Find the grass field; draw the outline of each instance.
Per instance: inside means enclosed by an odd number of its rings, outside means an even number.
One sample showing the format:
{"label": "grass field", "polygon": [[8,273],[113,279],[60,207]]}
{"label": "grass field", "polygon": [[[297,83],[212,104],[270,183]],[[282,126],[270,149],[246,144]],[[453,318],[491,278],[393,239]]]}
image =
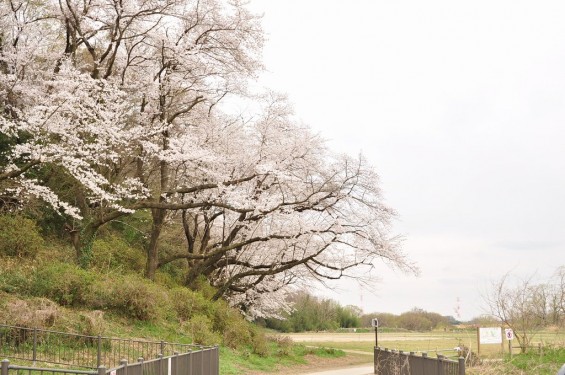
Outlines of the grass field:
{"label": "grass field", "polygon": [[[462,330],[446,332],[442,331],[426,332],[407,332],[395,333],[391,332],[379,333],[378,338],[378,345],[383,348],[393,349],[408,352],[426,352],[430,355],[437,353],[450,357],[456,356],[455,347],[465,346],[471,349],[474,353],[478,353],[477,337],[476,330]],[[309,333],[307,334],[295,334],[289,335],[293,340],[306,343],[307,345],[327,347],[349,350],[372,352],[375,342],[375,333]],[[545,331],[534,335],[532,342],[535,351],[540,342],[545,346],[565,346],[565,331]],[[504,349],[500,344],[481,345],[480,354],[481,358],[501,358],[503,349],[505,354],[508,354],[508,342],[504,340]],[[518,353],[519,349],[514,347],[513,352]],[[517,342],[513,342],[514,346],[517,346]]]}
{"label": "grass field", "polygon": [[[532,339],[532,346],[528,354],[522,355],[515,341],[513,350],[514,356],[510,358],[508,350],[508,342],[504,340],[504,349],[500,344],[488,345],[481,345],[480,356],[484,360],[480,366],[469,367],[467,373],[471,375],[554,375],[565,361],[565,331],[548,330],[537,334]],[[432,356],[439,354],[454,358],[459,355],[453,348],[464,346],[471,349],[473,353],[477,355],[477,335],[475,330],[459,330],[461,331],[409,332],[383,332],[378,335],[378,343],[380,347],[390,349],[421,353],[425,352]],[[310,346],[317,346],[340,349],[347,351],[358,351],[372,353],[375,343],[375,333],[302,333],[289,335],[293,340],[298,341]]]}

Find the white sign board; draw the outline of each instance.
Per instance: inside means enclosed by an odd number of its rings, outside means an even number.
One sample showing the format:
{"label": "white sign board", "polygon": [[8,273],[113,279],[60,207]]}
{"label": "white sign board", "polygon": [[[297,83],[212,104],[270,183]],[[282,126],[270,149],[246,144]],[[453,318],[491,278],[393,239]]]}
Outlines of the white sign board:
{"label": "white sign board", "polygon": [[371,321],[371,324],[373,328],[377,328],[378,326],[378,320],[377,318],[373,318]]}
{"label": "white sign board", "polygon": [[479,328],[479,336],[480,344],[501,344],[502,342],[502,328],[500,327],[494,327],[490,328]]}
{"label": "white sign board", "polygon": [[507,340],[513,340],[514,338],[514,334],[512,329],[505,329],[505,335]]}

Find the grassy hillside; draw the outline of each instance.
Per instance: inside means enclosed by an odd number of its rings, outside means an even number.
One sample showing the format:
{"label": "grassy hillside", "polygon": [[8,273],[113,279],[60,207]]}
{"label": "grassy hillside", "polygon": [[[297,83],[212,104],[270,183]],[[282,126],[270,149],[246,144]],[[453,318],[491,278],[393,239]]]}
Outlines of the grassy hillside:
{"label": "grassy hillside", "polygon": [[154,282],[143,277],[145,258],[143,250],[143,233],[133,226],[142,223],[143,217],[133,215],[128,222],[120,222],[99,233],[92,247],[92,267],[84,270],[74,263],[74,250],[62,233],[59,237],[43,222],[19,215],[0,214],[0,323],[28,327],[42,328],[81,334],[158,339],[174,342],[208,345],[221,344],[221,366],[223,374],[245,373],[251,370],[267,370],[279,365],[290,365],[304,362],[304,355],[315,352],[293,344],[289,341],[267,336],[262,329],[245,320],[239,311],[230,308],[224,300],[211,301],[214,290],[203,280],[197,288],[189,289],[182,285],[181,264],[160,270]]}

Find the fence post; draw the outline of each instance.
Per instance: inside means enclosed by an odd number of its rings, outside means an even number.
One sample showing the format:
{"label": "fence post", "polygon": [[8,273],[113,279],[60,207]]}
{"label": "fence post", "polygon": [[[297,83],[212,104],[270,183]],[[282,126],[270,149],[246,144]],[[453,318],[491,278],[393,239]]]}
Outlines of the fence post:
{"label": "fence post", "polygon": [[214,349],[209,349],[208,362],[208,364],[209,374],[213,375],[213,370],[214,368],[212,362],[213,364],[213,361]]}
{"label": "fence post", "polygon": [[216,345],[216,354],[215,361],[216,371],[215,375],[219,375],[219,366],[220,350],[219,345]]}
{"label": "fence post", "polygon": [[163,371],[162,372],[163,365],[162,367],[163,359],[163,355],[162,353],[158,355],[159,360],[158,363],[159,363],[158,368],[158,375],[162,375]]}
{"label": "fence post", "polygon": [[105,375],[106,373],[106,368],[103,366],[99,366],[98,369],[98,375]]}
{"label": "fence post", "polygon": [[37,350],[37,328],[34,328],[33,331],[33,366],[37,365],[36,364]]}
{"label": "fence post", "polygon": [[175,351],[174,350],[173,355],[175,358],[175,370],[173,374],[172,367],[172,361],[171,364],[171,375],[177,375],[179,371],[179,365],[180,367],[178,356],[179,356],[179,352]]}
{"label": "fence post", "polygon": [[101,346],[102,348],[101,341],[101,337],[102,336],[98,335],[97,340],[97,367],[100,367],[101,365]]}
{"label": "fence post", "polygon": [[9,369],[9,365],[10,363],[8,359],[3,359],[1,365],[1,375],[8,375]]}
{"label": "fence post", "polygon": [[120,366],[124,367],[123,368],[123,374],[121,375],[127,375],[128,369],[127,370],[128,362],[126,359],[121,359],[120,362]]}
{"label": "fence post", "polygon": [[465,358],[463,357],[459,357],[458,361],[459,363],[459,371],[458,375],[465,375]]}
{"label": "fence post", "polygon": [[162,341],[160,343],[160,353],[163,355],[165,355],[165,343],[166,342]]}

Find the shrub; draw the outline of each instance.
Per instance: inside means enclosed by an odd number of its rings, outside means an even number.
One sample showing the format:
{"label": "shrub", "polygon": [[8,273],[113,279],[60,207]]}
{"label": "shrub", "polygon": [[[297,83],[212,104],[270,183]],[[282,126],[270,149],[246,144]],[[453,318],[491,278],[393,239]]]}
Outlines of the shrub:
{"label": "shrub", "polygon": [[203,315],[195,315],[189,322],[189,326],[194,343],[204,345],[214,345],[220,343],[220,336],[212,331],[212,324],[209,318]]}
{"label": "shrub", "polygon": [[187,268],[185,263],[179,259],[161,266],[158,270],[155,277],[155,281],[170,288],[172,288],[184,285],[184,279],[187,272]]}
{"label": "shrub", "polygon": [[40,248],[43,244],[43,240],[34,221],[26,218],[20,215],[0,215],[0,255],[24,257],[35,257]]}
{"label": "shrub", "polygon": [[138,247],[142,248],[146,246],[148,241],[146,233],[150,230],[152,221],[150,212],[139,210],[132,214],[117,220],[112,221],[110,225],[111,228],[119,232],[119,236],[128,244],[133,247]]}
{"label": "shrub", "polygon": [[251,344],[253,352],[254,353],[262,357],[268,356],[269,352],[269,348],[267,339],[264,333],[263,333],[257,329],[253,329],[251,332]]}
{"label": "shrub", "polygon": [[88,301],[91,286],[95,278],[94,274],[82,269],[75,265],[64,263],[55,262],[53,263],[44,265],[38,271],[33,274],[29,288],[29,293],[34,296],[41,297],[46,297],[64,306],[80,306],[86,304]]}
{"label": "shrub", "polygon": [[103,316],[104,316],[104,312],[97,310],[83,312],[78,315],[78,321],[76,324],[76,330],[79,334],[89,336],[94,336],[103,335],[105,331],[106,327]]}
{"label": "shrub", "polygon": [[129,274],[103,278],[96,282],[92,289],[89,304],[92,307],[102,309],[110,309],[122,314],[139,320],[146,321],[156,320],[162,316],[163,312],[171,309],[170,303],[165,292],[151,281],[134,274]]}
{"label": "shrub", "polygon": [[183,287],[179,287],[170,290],[169,294],[173,308],[180,320],[188,320],[195,315],[198,314],[209,316],[214,312],[214,306],[212,302],[204,298],[202,294]]}
{"label": "shrub", "polygon": [[224,329],[219,331],[223,333],[223,341],[224,345],[235,349],[240,347],[244,345],[249,345],[252,341],[252,336],[250,330],[250,324],[244,320],[242,316],[236,311],[228,311],[228,314],[225,320],[226,324]]}
{"label": "shrub", "polygon": [[16,258],[7,257],[3,258],[0,258],[0,290],[12,294],[28,294],[31,275],[35,272],[35,268],[30,263]]}
{"label": "shrub", "polygon": [[94,241],[93,246],[93,254],[92,265],[100,269],[119,269],[130,270],[139,272],[143,271],[146,260],[145,254],[140,250],[131,246],[120,238],[113,235],[111,235],[105,238],[99,238]]}
{"label": "shrub", "polygon": [[44,298],[35,298],[24,300],[15,298],[6,302],[0,309],[0,323],[30,328],[48,328],[53,326],[59,314],[58,307],[54,302]]}

